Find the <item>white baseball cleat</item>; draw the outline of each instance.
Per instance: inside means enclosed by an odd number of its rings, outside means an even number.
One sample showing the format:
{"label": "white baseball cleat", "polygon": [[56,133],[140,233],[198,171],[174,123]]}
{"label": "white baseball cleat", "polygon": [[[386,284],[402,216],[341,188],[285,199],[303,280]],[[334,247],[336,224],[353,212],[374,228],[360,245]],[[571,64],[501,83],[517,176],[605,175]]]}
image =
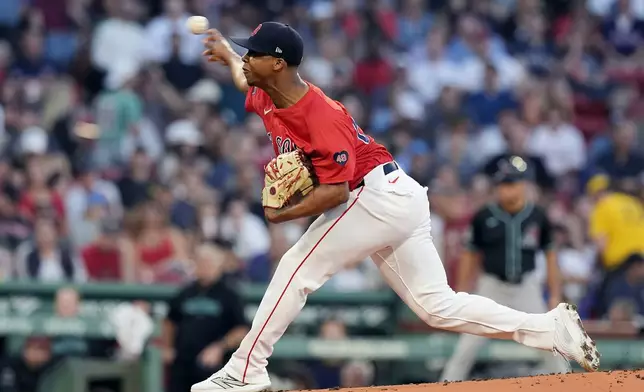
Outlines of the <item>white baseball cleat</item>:
{"label": "white baseball cleat", "polygon": [[270,383],[262,384],[251,384],[237,380],[229,375],[222,369],[214,374],[209,378],[191,386],[191,392],[257,392],[265,391],[270,389]]}
{"label": "white baseball cleat", "polygon": [[569,361],[574,360],[580,364],[586,371],[593,372],[599,370],[600,356],[595,343],[589,336],[585,330],[575,306],[570,304],[562,303],[553,310],[556,324],[554,343],[553,351],[560,354]]}

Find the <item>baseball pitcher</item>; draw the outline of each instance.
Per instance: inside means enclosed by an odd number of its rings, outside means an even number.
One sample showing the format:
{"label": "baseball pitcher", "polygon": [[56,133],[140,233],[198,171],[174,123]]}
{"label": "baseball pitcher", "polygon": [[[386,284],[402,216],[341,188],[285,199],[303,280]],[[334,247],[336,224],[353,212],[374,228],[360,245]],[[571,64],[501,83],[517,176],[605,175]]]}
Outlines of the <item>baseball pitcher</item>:
{"label": "baseball pitcher", "polygon": [[527,346],[559,353],[566,358],[576,360],[587,370],[597,370],[599,363],[599,352],[583,328],[576,310],[570,305],[562,304],[548,313],[524,313],[498,304],[487,298],[453,291],[448,285],[442,263],[432,242],[427,190],[401,170],[388,151],[363,132],[342,104],[329,98],[317,87],[301,79],[297,71],[303,57],[303,40],[292,27],[281,23],[268,22],[258,25],[249,38],[231,40],[249,51],[241,58],[217,30],[210,30],[205,41],[207,59],[224,63],[229,67],[236,86],[246,94],[246,109],[261,116],[277,157],[266,168],[263,202],[266,219],[274,224],[309,216],[319,216],[295,245],[282,257],[254,318],[250,331],[225,367],[207,379],[192,386],[192,392],[257,392],[271,387],[266,367],[274,346],[303,307],[307,297],[346,265],[370,256],[390,286],[419,317],[431,326],[452,331],[502,339],[512,339]]}

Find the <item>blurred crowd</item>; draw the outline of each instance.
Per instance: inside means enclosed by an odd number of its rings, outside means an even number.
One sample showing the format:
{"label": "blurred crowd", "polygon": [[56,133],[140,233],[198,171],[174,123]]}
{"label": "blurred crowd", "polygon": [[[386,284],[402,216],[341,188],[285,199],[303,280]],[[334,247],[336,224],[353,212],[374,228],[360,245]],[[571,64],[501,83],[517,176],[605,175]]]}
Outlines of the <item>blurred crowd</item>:
{"label": "blurred crowd", "polygon": [[[556,240],[567,300],[580,304],[585,316],[629,320],[644,313],[644,153],[644,0],[1,0],[0,11],[0,280],[28,279],[46,282],[112,281],[185,285],[184,298],[193,277],[206,287],[219,287],[220,276],[260,283],[268,282],[277,261],[308,227],[308,218],[275,226],[264,222],[260,199],[264,166],[274,154],[260,118],[244,114],[244,97],[234,88],[225,68],[202,58],[202,37],[190,34],[184,23],[191,14],[203,15],[226,36],[248,35],[262,21],[277,20],[292,24],[307,42],[301,74],[344,104],[364,129],[391,149],[399,165],[430,190],[434,239],[451,278],[455,275],[471,215],[494,195],[489,178],[502,158],[516,154],[527,160],[532,182],[531,197],[545,206],[556,229]],[[364,362],[319,362],[299,371],[295,365],[287,379],[273,378],[283,389],[370,385],[375,369]],[[34,336],[11,368],[18,379],[33,384],[37,374],[61,348],[80,347],[87,356],[94,345],[64,344]],[[368,259],[335,276],[327,285],[339,290],[352,291],[380,288],[383,283]],[[230,347],[219,344],[224,333],[241,325],[229,325],[212,345],[202,341],[194,354],[206,370],[220,365]],[[321,326],[320,337],[340,340],[348,333],[340,321],[330,320]],[[166,321],[178,340],[190,317],[175,312]],[[78,305],[77,293],[62,290],[58,303],[68,303],[71,314]],[[165,363],[176,363],[172,338],[163,345]],[[114,354],[111,343],[98,345],[101,357]]]}
{"label": "blurred crowd", "polygon": [[[50,388],[52,384],[42,384],[48,373],[66,359],[90,358],[94,360],[107,360],[113,365],[115,359],[135,359],[136,356],[124,355],[122,340],[83,337],[73,333],[62,333],[55,336],[34,335],[24,338],[19,350],[11,356],[0,355],[0,389],[4,392],[38,392],[45,385]],[[219,369],[232,353],[231,349],[220,350],[217,342],[208,341],[212,336],[227,330],[232,331],[240,325],[238,320],[230,320],[226,327],[216,324],[217,320],[207,319],[198,326],[192,319],[190,327],[200,329],[197,335],[194,330],[185,331],[185,326],[177,325],[179,345],[182,349],[174,361],[168,361],[168,347],[162,347],[164,362],[168,366],[166,392],[184,392],[190,389],[191,384]],[[376,368],[371,362],[360,360],[313,359],[305,361],[286,361],[275,372],[271,371],[272,391],[305,390],[321,388],[352,387],[370,386],[376,382]],[[63,287],[57,291],[53,305],[53,314],[59,319],[73,319],[82,313],[83,300],[76,290],[70,287]],[[331,318],[321,323],[315,337],[322,340],[335,341],[346,339],[349,335],[346,326],[338,319]],[[112,392],[123,391],[123,385],[115,378],[106,377],[89,381],[86,391],[95,392]],[[212,263],[202,260],[200,278],[202,282],[206,275],[218,279],[213,275]],[[191,346],[186,340],[185,332],[190,332],[202,346]],[[131,318],[123,327],[126,335],[131,335]],[[136,303],[136,307],[145,310],[146,304]],[[200,252],[209,252],[213,250],[201,247]],[[104,362],[100,366],[107,367],[111,364]],[[176,321],[176,313],[169,318]],[[188,372],[195,373],[186,378]]]}
{"label": "blurred crowd", "polygon": [[[262,20],[279,20],[295,26],[307,43],[301,74],[343,103],[366,131],[391,148],[400,166],[429,188],[435,239],[449,273],[453,276],[471,214],[493,195],[488,177],[500,159],[510,154],[524,156],[533,175],[532,197],[545,205],[555,226],[568,299],[582,302],[598,271],[613,272],[628,259],[635,272],[627,274],[628,290],[613,294],[627,314],[643,313],[641,260],[632,256],[644,251],[644,217],[631,214],[627,234],[602,217],[629,210],[625,205],[644,198],[644,157],[641,144],[644,113],[644,1],[638,0],[539,1],[535,0],[287,0],[277,1],[175,0],[1,0],[0,5],[0,273],[2,279],[33,279],[41,281],[111,281],[182,284],[194,277],[197,246],[206,242],[226,251],[225,273],[250,282],[267,282],[278,259],[306,230],[308,219],[275,226],[264,222],[260,199],[264,166],[274,154],[259,117],[244,114],[244,97],[235,90],[225,68],[202,58],[202,37],[191,34],[184,24],[190,14],[205,15],[225,36],[249,34]],[[328,285],[341,290],[363,290],[382,286],[378,273],[367,260],[333,278]],[[595,211],[607,196],[611,206]],[[603,286],[595,289],[606,294],[615,291]]]}

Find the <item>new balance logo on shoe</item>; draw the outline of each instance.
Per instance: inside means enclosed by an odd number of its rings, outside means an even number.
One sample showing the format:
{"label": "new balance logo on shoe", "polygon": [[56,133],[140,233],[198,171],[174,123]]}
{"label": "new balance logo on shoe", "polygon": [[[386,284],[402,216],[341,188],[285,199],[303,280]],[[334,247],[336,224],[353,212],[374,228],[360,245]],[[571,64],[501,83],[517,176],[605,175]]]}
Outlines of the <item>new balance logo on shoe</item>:
{"label": "new balance logo on shoe", "polygon": [[191,392],[260,392],[267,391],[270,387],[270,381],[258,384],[250,384],[236,379],[221,370],[202,382],[192,385]]}
{"label": "new balance logo on shoe", "polygon": [[232,389],[245,386],[247,384],[245,383],[237,380],[230,377],[226,375],[226,376],[212,378],[210,381],[222,389]]}

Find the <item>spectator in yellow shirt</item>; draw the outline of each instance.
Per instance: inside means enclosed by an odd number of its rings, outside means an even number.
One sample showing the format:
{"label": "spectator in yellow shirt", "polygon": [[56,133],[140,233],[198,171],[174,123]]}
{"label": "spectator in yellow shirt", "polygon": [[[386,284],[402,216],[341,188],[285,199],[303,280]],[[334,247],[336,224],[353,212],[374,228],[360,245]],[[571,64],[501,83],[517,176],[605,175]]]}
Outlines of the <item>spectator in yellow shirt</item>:
{"label": "spectator in yellow shirt", "polygon": [[611,190],[608,177],[599,175],[592,178],[586,188],[596,201],[591,213],[590,220],[590,235],[599,250],[603,267],[608,271],[614,271],[631,255],[644,253],[644,204],[641,199],[624,192]]}

